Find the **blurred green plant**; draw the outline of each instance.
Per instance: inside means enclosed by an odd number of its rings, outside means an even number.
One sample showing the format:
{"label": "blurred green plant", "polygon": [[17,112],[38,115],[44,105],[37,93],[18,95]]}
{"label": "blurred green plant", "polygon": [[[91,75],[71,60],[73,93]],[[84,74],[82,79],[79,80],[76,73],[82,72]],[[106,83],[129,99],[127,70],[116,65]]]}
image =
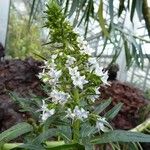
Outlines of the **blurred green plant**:
{"label": "blurred green plant", "polygon": [[[80,26],[84,27],[83,31],[85,31],[85,38],[88,32],[90,32],[89,28],[90,24],[93,20],[98,22],[100,26],[100,31],[97,36],[95,34],[95,38],[101,37],[104,42],[102,50],[99,55],[100,59],[103,53],[107,48],[107,46],[110,42],[113,46],[113,58],[111,62],[109,63],[112,63],[116,61],[122,50],[123,51],[125,52],[126,66],[128,70],[133,64],[134,63],[143,70],[144,61],[144,57],[146,57],[150,59],[149,55],[145,54],[146,53],[144,49],[142,48],[141,43],[150,43],[150,40],[148,40],[142,36],[138,36],[133,32],[129,29],[124,26],[124,23],[115,23],[115,16],[118,19],[125,14],[125,16],[129,13],[130,20],[133,24],[133,27],[136,22],[134,21],[135,13],[136,11],[140,22],[141,21],[144,20],[145,22],[145,27],[147,30],[149,37],[150,35],[150,8],[148,4],[148,0],[118,0],[118,6],[114,4],[114,0],[107,0],[109,1],[99,0],[96,1],[92,0],[57,0],[57,2],[61,7],[63,11],[63,12],[69,19],[72,17],[74,27],[78,27]],[[43,1],[41,0],[35,1],[37,0],[32,0],[29,23],[30,22],[31,24],[35,18],[36,14],[38,14],[39,13],[37,8],[38,8],[41,3],[43,3]],[[104,5],[107,6],[108,9],[105,10]],[[110,18],[106,20],[106,15]],[[104,16],[105,12],[107,14]],[[46,0],[45,0],[46,3],[48,1]],[[122,19],[125,20],[125,18]],[[98,6],[98,11],[97,9]]]}
{"label": "blurred green plant", "polygon": [[28,25],[28,21],[26,17],[25,16],[19,17],[18,14],[16,14],[15,10],[11,9],[10,18],[9,20],[8,33],[6,45],[6,53],[13,58],[19,58],[23,59],[30,56],[34,58],[38,59],[40,58],[36,55],[45,56],[46,56],[48,52],[48,49],[45,45],[44,47],[42,46],[41,33],[41,28],[39,24],[35,24],[30,27],[30,29],[29,31]]}

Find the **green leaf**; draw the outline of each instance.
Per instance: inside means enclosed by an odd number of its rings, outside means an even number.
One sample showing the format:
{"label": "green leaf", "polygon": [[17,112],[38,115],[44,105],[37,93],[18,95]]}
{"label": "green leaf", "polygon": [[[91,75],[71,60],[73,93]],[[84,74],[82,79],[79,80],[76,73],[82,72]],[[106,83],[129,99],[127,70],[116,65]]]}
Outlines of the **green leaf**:
{"label": "green leaf", "polygon": [[95,134],[95,132],[97,129],[93,126],[89,125],[91,124],[84,123],[81,127],[80,134],[83,140],[83,138],[85,138],[89,137],[94,134]]}
{"label": "green leaf", "polygon": [[120,0],[118,13],[118,16],[119,18],[125,8],[124,4],[125,0]]}
{"label": "green leaf", "polygon": [[59,125],[59,132],[60,138],[61,136],[66,143],[68,142],[71,142],[72,138],[72,134],[71,127],[69,126],[65,126],[61,125],[60,127]]}
{"label": "green leaf", "polygon": [[71,7],[69,12],[69,16],[70,18],[79,6],[79,0],[75,0],[73,1],[72,2]]}
{"label": "green leaf", "polygon": [[23,123],[17,123],[19,124],[15,125],[7,130],[1,133],[0,136],[0,145],[4,143],[8,142],[20,136],[21,135],[22,135],[29,132],[33,130],[33,127],[29,124],[25,122],[21,122]]}
{"label": "green leaf", "polygon": [[61,121],[59,117],[61,114],[60,113],[58,114],[53,115],[53,117],[49,117],[45,122],[43,127],[44,129],[45,130],[49,130],[47,129],[51,126],[49,125],[68,125],[68,123],[62,120]]}
{"label": "green leaf", "polygon": [[24,144],[16,146],[14,150],[16,150],[17,147],[17,149],[21,148],[22,150],[22,148],[28,150],[45,150],[45,149],[42,145],[36,144],[37,145],[33,144],[27,143],[29,144]]}
{"label": "green leaf", "polygon": [[133,22],[133,18],[136,6],[136,1],[138,0],[133,0],[132,2],[131,11],[130,18],[131,22]]}
{"label": "green leaf", "polygon": [[142,14],[143,0],[137,0],[136,5],[136,11],[138,15],[139,20],[141,21],[143,18]]}
{"label": "green leaf", "polygon": [[114,8],[113,4],[114,0],[110,0],[112,1],[109,1],[109,13],[111,21],[113,24],[114,12],[113,8]]}
{"label": "green leaf", "polygon": [[128,46],[127,40],[124,38],[123,37],[124,47],[126,60],[127,69],[129,69],[132,63],[132,56],[130,52],[130,50]]}
{"label": "green leaf", "polygon": [[115,131],[108,132],[101,135],[101,137],[93,138],[94,139],[90,141],[94,144],[110,143],[111,142],[150,142],[150,135],[142,134],[144,133],[131,132],[120,130],[113,130]]}
{"label": "green leaf", "polygon": [[77,143],[73,144],[68,144],[60,145],[55,147],[49,148],[45,148],[48,150],[85,150],[84,146],[79,144],[75,144]]}
{"label": "green leaf", "polygon": [[[102,55],[107,45],[109,38],[107,37],[105,37],[104,40],[103,48],[100,53],[97,57],[100,59],[101,59],[101,55]],[[112,24],[110,23],[108,31],[110,33],[112,29]]]}
{"label": "green leaf", "polygon": [[135,48],[134,44],[132,44],[132,56],[133,56],[136,63],[139,68],[141,65],[139,59],[139,55],[137,53],[136,46]]}
{"label": "green leaf", "polygon": [[117,115],[121,108],[123,104],[121,103],[119,103],[116,105],[104,115],[108,120],[111,120],[112,119]]}
{"label": "green leaf", "polygon": [[47,130],[42,133],[31,142],[36,145],[37,144],[39,144],[43,142],[49,138],[53,137],[58,135],[58,130],[53,128],[48,130]]}
{"label": "green leaf", "polygon": [[[66,14],[68,10],[70,0],[66,0],[64,12],[64,14]],[[61,5],[62,5],[62,4],[61,3]]]}
{"label": "green leaf", "polygon": [[103,32],[105,37],[109,37],[109,33],[106,28],[105,25],[105,21],[103,17],[103,0],[101,0],[100,3],[98,11],[99,22],[101,29],[102,27],[102,32]]}
{"label": "green leaf", "polygon": [[106,100],[102,102],[97,106],[95,108],[93,112],[94,113],[99,114],[109,106],[112,100],[110,99],[108,100]]}

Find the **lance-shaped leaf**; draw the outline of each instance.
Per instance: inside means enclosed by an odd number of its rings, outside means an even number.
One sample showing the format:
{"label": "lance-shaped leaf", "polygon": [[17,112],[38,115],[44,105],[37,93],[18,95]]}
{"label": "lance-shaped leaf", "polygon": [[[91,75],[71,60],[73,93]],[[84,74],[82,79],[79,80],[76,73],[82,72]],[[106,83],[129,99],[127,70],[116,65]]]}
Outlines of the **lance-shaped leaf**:
{"label": "lance-shaped leaf", "polygon": [[105,117],[109,120],[113,119],[118,113],[120,110],[123,104],[121,103],[119,103],[116,105],[110,110],[105,114]]}
{"label": "lance-shaped leaf", "polygon": [[113,130],[115,131],[108,132],[103,134],[99,137],[94,138],[90,141],[94,144],[110,143],[111,142],[150,142],[150,135],[142,134],[144,133],[131,132],[120,130]]}
{"label": "lance-shaped leaf", "polygon": [[2,144],[10,141],[20,136],[21,135],[22,135],[29,132],[33,130],[33,127],[29,124],[25,122],[21,122],[23,123],[17,123],[19,124],[15,125],[7,130],[1,133],[0,136],[0,144]]}
{"label": "lance-shaped leaf", "polygon": [[109,37],[109,33],[105,26],[105,21],[103,17],[103,0],[101,0],[100,3],[98,11],[99,22],[101,29],[102,27],[102,32],[104,33],[105,37]]}
{"label": "lance-shaped leaf", "polygon": [[96,106],[93,112],[94,113],[99,114],[109,106],[111,102],[111,99],[101,102],[98,106]]}

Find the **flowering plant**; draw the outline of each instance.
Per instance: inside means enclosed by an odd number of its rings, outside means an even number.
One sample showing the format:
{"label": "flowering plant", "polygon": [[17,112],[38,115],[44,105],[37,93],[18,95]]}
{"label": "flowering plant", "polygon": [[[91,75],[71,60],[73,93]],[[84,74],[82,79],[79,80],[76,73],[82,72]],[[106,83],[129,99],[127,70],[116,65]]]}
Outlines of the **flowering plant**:
{"label": "flowering plant", "polygon": [[[55,49],[50,50],[50,59],[44,62],[43,70],[38,76],[45,84],[47,87],[47,94],[49,97],[42,101],[41,109],[38,110],[42,112],[41,113],[40,118],[43,123],[56,115],[61,114],[61,120],[65,121],[70,126],[71,136],[70,141],[76,142],[80,142],[81,130],[87,123],[94,131],[91,135],[97,132],[106,132],[113,129],[112,128],[105,117],[99,116],[98,112],[95,111],[93,105],[95,101],[100,95],[99,88],[100,84],[109,85],[107,81],[108,76],[107,72],[103,72],[103,68],[99,64],[96,57],[94,57],[94,49],[90,48],[87,42],[75,32],[69,23],[62,14],[59,7],[56,3],[52,2],[52,4],[47,6],[47,12],[46,10],[47,18],[46,27],[49,28],[50,36],[51,34],[50,40],[53,45],[52,47],[55,46]],[[55,12],[55,18],[53,17]]]}
{"label": "flowering plant", "polygon": [[[21,145],[17,145],[17,147],[27,149],[38,150],[36,149],[45,150],[43,149],[58,150],[60,149],[65,150],[90,150],[95,149],[94,144],[102,144],[109,143],[115,150],[120,148],[118,144],[114,145],[113,142],[150,142],[150,136],[143,134],[118,130],[114,130],[108,122],[116,116],[122,105],[120,103],[107,112],[102,117],[100,114],[112,101],[108,100],[96,106],[94,102],[100,96],[99,88],[100,84],[107,86],[111,86],[107,81],[108,76],[106,71],[105,73],[99,64],[96,57],[94,57],[94,50],[87,45],[89,44],[74,32],[72,27],[62,13],[60,8],[55,1],[52,0],[47,6],[47,10],[45,11],[47,19],[45,25],[49,30],[50,34],[50,58],[46,61],[42,67],[42,71],[37,75],[45,84],[44,89],[47,93],[48,97],[40,101],[40,106],[34,113],[39,113],[39,121],[30,123],[22,123],[15,126],[0,134],[0,146],[18,136],[28,132],[29,133],[27,142]],[[54,138],[60,142],[52,143],[45,141],[51,138]],[[4,145],[4,149],[8,148],[9,145]],[[10,149],[13,148],[12,144]]]}

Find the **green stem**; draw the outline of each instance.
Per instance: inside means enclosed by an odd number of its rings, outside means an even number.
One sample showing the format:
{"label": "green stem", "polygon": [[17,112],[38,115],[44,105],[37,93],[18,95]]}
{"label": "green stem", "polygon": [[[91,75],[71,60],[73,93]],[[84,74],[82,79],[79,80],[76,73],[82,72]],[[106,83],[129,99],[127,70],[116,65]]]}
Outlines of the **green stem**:
{"label": "green stem", "polygon": [[80,120],[75,120],[73,123],[73,143],[79,143],[79,138],[80,132],[79,134],[80,130]]}
{"label": "green stem", "polygon": [[79,102],[79,92],[77,88],[75,88],[73,92],[74,96],[74,100],[78,106]]}
{"label": "green stem", "polygon": [[[25,143],[6,143],[5,145],[4,143],[2,150],[10,150],[14,148],[16,148],[21,145]],[[65,144],[64,141],[53,141],[49,142],[46,142],[47,148],[51,148],[57,146],[64,145]]]}
{"label": "green stem", "polygon": [[[73,143],[78,143],[79,142],[79,138],[80,132],[79,134],[80,130],[80,120],[76,119],[78,120],[74,120],[73,123],[72,127],[73,137]],[[74,92],[74,100],[77,106],[78,104],[79,106],[79,100],[80,100],[79,96],[79,92],[77,88],[75,88],[73,94]]]}

